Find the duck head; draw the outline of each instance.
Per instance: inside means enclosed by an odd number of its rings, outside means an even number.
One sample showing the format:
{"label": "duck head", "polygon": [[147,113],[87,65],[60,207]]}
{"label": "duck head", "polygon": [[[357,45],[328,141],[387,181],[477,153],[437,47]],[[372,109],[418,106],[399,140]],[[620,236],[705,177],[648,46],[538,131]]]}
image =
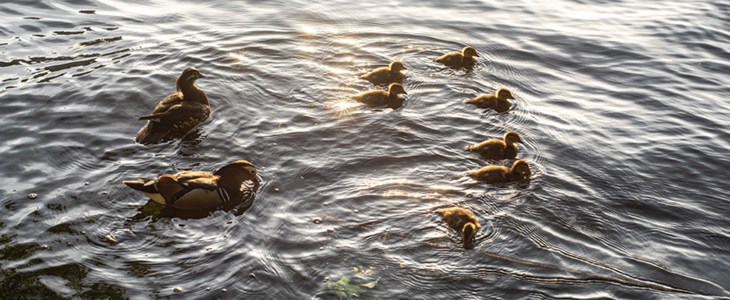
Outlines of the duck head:
{"label": "duck head", "polygon": [[462,51],[462,55],[467,58],[476,57],[478,57],[479,56],[475,48],[470,46],[465,46]]}
{"label": "duck head", "polygon": [[396,96],[400,94],[407,94],[405,91],[404,87],[401,84],[397,83],[393,83],[388,86],[389,95],[390,97]]}
{"label": "duck head", "polygon": [[196,82],[195,81],[201,78],[202,78],[206,77],[195,68],[194,67],[190,67],[185,69],[177,80],[176,83],[179,91],[182,85],[192,85]]}
{"label": "duck head", "polygon": [[391,71],[392,72],[397,73],[403,70],[405,70],[405,68],[402,62],[400,61],[394,61],[390,63],[389,67]]}
{"label": "duck head", "polygon": [[497,90],[496,94],[497,98],[501,100],[514,99],[510,90],[506,88],[501,88]]}
{"label": "duck head", "polygon": [[505,133],[504,138],[505,143],[509,145],[516,143],[522,143],[522,141],[520,135],[516,132],[510,131]]}
{"label": "duck head", "polygon": [[221,168],[213,174],[219,176],[218,182],[220,186],[231,189],[235,189],[237,190],[241,188],[241,184],[245,181],[251,180],[254,184],[254,190],[257,190],[259,186],[256,167],[251,162],[244,160],[237,160]]}
{"label": "duck head", "polygon": [[522,160],[518,160],[513,163],[513,164],[511,168],[511,172],[514,177],[518,180],[525,179],[529,179],[531,175],[531,171],[529,165],[526,161]]}
{"label": "duck head", "polygon": [[465,223],[462,229],[463,246],[466,250],[467,249],[471,248],[473,245],[478,228],[475,224],[470,222],[470,223]]}

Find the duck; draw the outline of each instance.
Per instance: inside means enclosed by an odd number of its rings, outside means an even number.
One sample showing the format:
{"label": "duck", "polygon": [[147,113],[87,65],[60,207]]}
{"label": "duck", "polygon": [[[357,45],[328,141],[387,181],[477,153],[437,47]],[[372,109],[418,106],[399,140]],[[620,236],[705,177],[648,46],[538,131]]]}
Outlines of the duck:
{"label": "duck", "polygon": [[[142,178],[135,180],[123,181],[124,184],[133,189],[142,192],[155,202],[170,207],[181,210],[211,210],[219,208],[229,209],[241,204],[243,200],[249,199],[258,188],[260,184],[256,176],[257,172],[256,167],[250,162],[246,160],[237,160],[222,167],[213,173],[201,171],[182,171],[175,174],[160,175],[156,179]],[[243,184],[248,181],[253,182],[253,186],[250,190]]]}
{"label": "duck", "polygon": [[479,108],[484,109],[493,109],[498,112],[501,113],[507,112],[511,108],[511,103],[508,99],[514,99],[510,90],[506,88],[500,88],[493,94],[486,94],[470,99],[463,101],[467,104],[472,104]]}
{"label": "duck", "polygon": [[176,81],[176,85],[177,91],[160,101],[155,107],[150,114],[140,117],[139,120],[149,121],[138,133],[135,139],[136,142],[145,145],[153,144],[162,142],[177,138],[181,138],[208,118],[210,114],[210,105],[206,93],[194,84],[198,79],[206,77],[194,67],[190,67],[185,69]]}
{"label": "duck", "polygon": [[401,61],[393,61],[387,66],[377,68],[363,75],[359,76],[359,78],[364,79],[376,85],[381,85],[395,83],[401,83],[404,77],[403,73],[400,72],[406,69]]}
{"label": "duck", "polygon": [[458,207],[452,207],[450,208],[444,208],[436,211],[443,219],[447,224],[447,225],[461,234],[464,248],[468,249],[472,247],[477,232],[480,228],[480,223],[472,211]]}
{"label": "duck", "polygon": [[450,52],[439,57],[433,60],[435,62],[440,63],[452,68],[457,69],[461,68],[465,68],[469,69],[473,67],[475,63],[474,57],[478,57],[477,50],[473,47],[467,46],[462,49],[462,52]]}
{"label": "duck", "polygon": [[389,106],[394,109],[402,106],[403,101],[397,96],[400,94],[407,94],[405,91],[403,86],[399,83],[393,83],[388,86],[388,91],[378,89],[374,90],[367,91],[351,97],[356,101],[366,104],[370,106]]}
{"label": "duck", "polygon": [[531,178],[531,171],[529,165],[525,160],[516,160],[511,167],[492,165],[475,170],[469,171],[466,175],[476,180],[488,183],[503,183]]}
{"label": "duck", "polygon": [[518,149],[515,143],[523,143],[518,132],[510,131],[504,134],[503,140],[495,139],[490,139],[474,145],[467,146],[467,151],[478,152],[483,157],[487,159],[499,160],[500,159],[513,159],[516,157]]}

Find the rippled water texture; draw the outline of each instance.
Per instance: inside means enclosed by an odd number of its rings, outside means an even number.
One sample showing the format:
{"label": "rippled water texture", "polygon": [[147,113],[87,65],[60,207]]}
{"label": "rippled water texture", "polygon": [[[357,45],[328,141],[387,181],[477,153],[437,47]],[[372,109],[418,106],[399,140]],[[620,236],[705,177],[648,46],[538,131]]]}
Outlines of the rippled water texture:
{"label": "rippled water texture", "polygon": [[[154,298],[158,297],[256,299],[332,299],[340,296],[332,283],[350,275],[354,285],[379,280],[359,296],[364,299],[675,298],[692,299],[730,297],[729,171],[730,125],[730,5],[721,1],[439,1],[358,3],[354,1],[126,1],[4,1],[0,6],[0,248],[0,297]],[[121,184],[122,180],[189,169],[210,171],[239,158],[255,162],[264,182],[251,209],[240,215],[219,210],[201,219],[158,216],[145,197]],[[135,120],[173,90],[176,77],[190,65],[209,75],[197,83],[209,96],[214,111],[197,136],[183,141],[151,146],[134,145],[133,138],[144,122]],[[507,130],[519,131],[525,141],[517,157],[528,160],[534,172],[529,184],[478,185],[462,176],[467,171],[492,163],[464,151],[464,146],[503,134]],[[407,68],[405,105],[400,109],[340,108],[342,99],[373,87],[355,76],[394,59],[402,59]],[[448,229],[433,211],[454,205],[473,209],[483,225],[473,250],[464,250],[456,233]],[[461,101],[506,86],[516,95],[513,110],[505,114],[476,110]],[[431,62],[437,55],[474,45],[481,54],[472,72],[451,70]]]}

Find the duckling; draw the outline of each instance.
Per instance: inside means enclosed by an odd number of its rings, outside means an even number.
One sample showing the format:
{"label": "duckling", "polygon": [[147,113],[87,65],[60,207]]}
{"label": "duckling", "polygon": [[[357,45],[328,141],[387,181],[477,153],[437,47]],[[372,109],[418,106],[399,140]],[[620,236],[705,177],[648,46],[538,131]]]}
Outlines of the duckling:
{"label": "duckling", "polygon": [[[210,210],[220,207],[227,209],[233,208],[250,197],[243,197],[250,195],[258,189],[259,183],[256,174],[256,167],[247,160],[238,160],[224,166],[213,173],[198,171],[182,171],[172,175],[162,175],[154,179],[144,178],[140,181],[122,181],[131,188],[143,192],[154,201],[160,204],[182,210]],[[253,181],[253,187],[250,191],[242,184],[246,181]]]}
{"label": "duckling", "polygon": [[467,46],[463,48],[462,52],[450,52],[439,57],[433,60],[434,61],[455,69],[458,69],[463,67],[469,69],[473,67],[475,63],[474,57],[479,57],[475,48],[470,46]]}
{"label": "duckling", "polygon": [[469,171],[466,175],[471,177],[476,180],[488,183],[502,183],[530,178],[531,172],[530,168],[527,162],[523,160],[516,160],[511,167],[500,166],[492,165],[481,168],[481,169]]}
{"label": "duckling", "polygon": [[138,143],[146,145],[165,141],[176,138],[181,138],[194,128],[207,119],[210,113],[210,107],[206,93],[195,85],[196,80],[206,77],[196,69],[191,67],[184,70],[176,82],[177,91],[159,102],[150,114],[140,117],[139,120],[148,120],[147,125],[140,130],[134,140]]}
{"label": "duckling", "polygon": [[393,83],[388,86],[388,91],[380,90],[371,90],[351,97],[358,102],[364,103],[370,106],[389,106],[394,109],[402,106],[402,100],[397,96],[400,94],[407,94],[404,89],[402,85],[398,83]]}
{"label": "duckling", "polygon": [[504,140],[490,139],[474,145],[469,146],[465,149],[472,152],[478,152],[483,157],[487,159],[492,159],[496,160],[501,159],[512,159],[516,157],[518,149],[515,143],[521,143],[522,141],[519,134],[517,132],[509,131],[504,134]]}
{"label": "duckling", "polygon": [[401,61],[393,61],[388,66],[384,67],[380,67],[360,76],[359,78],[367,80],[376,85],[388,84],[395,83],[401,83],[404,76],[401,71],[405,70],[405,68]]}
{"label": "duckling", "polygon": [[511,108],[511,102],[507,99],[514,99],[510,90],[506,88],[499,88],[495,94],[485,94],[472,99],[465,100],[463,103],[472,104],[479,108],[485,109],[489,108],[501,113],[506,112]]}
{"label": "duckling", "polygon": [[451,228],[457,231],[462,235],[463,243],[463,247],[467,249],[471,248],[477,232],[480,228],[480,224],[478,220],[475,216],[472,211],[463,208],[454,207],[441,209],[436,211]]}

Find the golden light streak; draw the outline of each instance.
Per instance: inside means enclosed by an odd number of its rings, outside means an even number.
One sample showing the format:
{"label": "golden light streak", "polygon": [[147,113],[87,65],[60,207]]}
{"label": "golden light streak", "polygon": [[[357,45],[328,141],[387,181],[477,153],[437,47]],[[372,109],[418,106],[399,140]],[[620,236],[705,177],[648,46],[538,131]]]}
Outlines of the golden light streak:
{"label": "golden light streak", "polygon": [[335,115],[339,118],[351,116],[352,112],[358,108],[361,104],[346,98],[342,98],[334,101],[328,106],[335,111]]}

